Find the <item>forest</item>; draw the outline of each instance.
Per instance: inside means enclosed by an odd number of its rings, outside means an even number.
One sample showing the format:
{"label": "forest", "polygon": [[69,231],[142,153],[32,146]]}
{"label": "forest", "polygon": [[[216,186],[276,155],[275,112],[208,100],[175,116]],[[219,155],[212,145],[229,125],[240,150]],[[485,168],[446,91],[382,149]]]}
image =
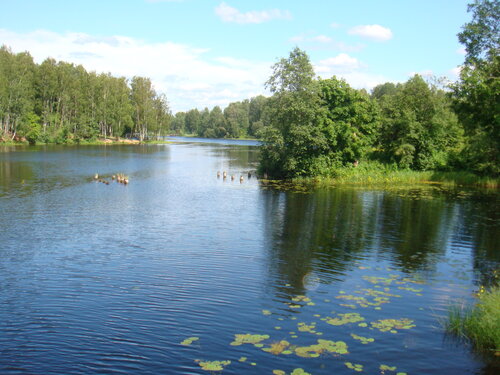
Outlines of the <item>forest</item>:
{"label": "forest", "polygon": [[276,178],[292,178],[304,176],[329,176],[336,169],[348,166],[356,166],[362,161],[376,161],[396,168],[418,170],[466,170],[482,175],[497,177],[500,172],[498,154],[500,140],[499,129],[499,31],[500,7],[498,1],[476,0],[468,9],[474,16],[457,36],[467,51],[458,82],[447,84],[415,75],[403,83],[385,83],[377,86],[370,92],[354,89],[345,81],[334,76],[328,79],[317,78],[308,55],[297,47],[272,67],[272,75],[265,84],[272,96],[260,96],[229,104],[226,108],[196,109],[172,114],[165,95],[156,93],[150,79],[136,76],[131,79],[87,71],[81,66],[49,58],[37,65],[28,52],[14,53],[5,45],[0,50],[0,141],[25,140],[30,143],[77,143],[112,137],[133,137],[140,140],[157,139],[168,134],[189,135],[211,138],[257,138],[263,141],[260,172]]}

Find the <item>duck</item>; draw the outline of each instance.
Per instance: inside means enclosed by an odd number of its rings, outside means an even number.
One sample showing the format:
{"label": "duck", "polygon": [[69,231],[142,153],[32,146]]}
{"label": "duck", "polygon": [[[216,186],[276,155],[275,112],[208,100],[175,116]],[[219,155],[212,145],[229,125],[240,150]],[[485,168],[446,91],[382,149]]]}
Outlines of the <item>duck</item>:
{"label": "duck", "polygon": [[225,171],[223,171],[223,177],[224,179],[227,178],[227,172]]}
{"label": "duck", "polygon": [[220,171],[217,171],[217,178],[220,178],[221,174]]}
{"label": "duck", "polygon": [[97,172],[94,176],[94,179],[97,180],[99,179],[99,176]]}
{"label": "duck", "polygon": [[243,183],[244,179],[243,175],[241,175],[240,178],[240,183]]}

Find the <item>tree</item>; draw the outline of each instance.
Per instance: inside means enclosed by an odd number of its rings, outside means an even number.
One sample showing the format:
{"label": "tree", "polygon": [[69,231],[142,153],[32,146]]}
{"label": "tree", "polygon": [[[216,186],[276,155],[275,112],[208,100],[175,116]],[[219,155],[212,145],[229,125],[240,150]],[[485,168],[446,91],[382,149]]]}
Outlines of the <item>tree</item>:
{"label": "tree", "polygon": [[451,109],[451,104],[443,91],[427,84],[420,75],[416,75],[400,86],[394,94],[385,96],[379,101],[382,113],[382,125],[379,137],[379,146],[388,161],[396,162],[400,167],[421,170],[428,170],[446,166],[451,154],[460,148],[462,140],[462,132],[455,115]]}
{"label": "tree", "polygon": [[359,91],[352,88],[343,80],[333,77],[330,79],[320,81],[322,102],[326,110],[326,119],[323,126],[323,131],[328,141],[329,149],[329,153],[332,159],[343,165],[350,163],[356,163],[361,159],[370,151],[374,144],[379,130],[379,124],[380,120],[378,108],[365,91]]}
{"label": "tree", "polygon": [[468,138],[468,144],[465,150],[463,161],[466,167],[480,173],[496,176],[500,175],[500,162],[498,152],[500,145],[500,116],[499,112],[500,104],[500,60],[499,56],[500,40],[500,2],[496,0],[476,0],[468,6],[468,11],[473,13],[472,21],[464,25],[462,32],[458,34],[459,40],[465,47],[466,51],[465,63],[461,70],[459,83],[452,85],[455,108],[466,131]]}
{"label": "tree", "polygon": [[268,102],[270,125],[263,133],[263,139],[264,143],[261,150],[260,171],[274,177],[289,178],[298,176],[318,174],[327,164],[324,152],[328,149],[326,139],[320,128],[322,111],[320,106],[319,87],[315,77],[313,68],[306,53],[298,48],[294,48],[287,59],[283,58],[271,67],[273,71],[266,85],[273,95]]}

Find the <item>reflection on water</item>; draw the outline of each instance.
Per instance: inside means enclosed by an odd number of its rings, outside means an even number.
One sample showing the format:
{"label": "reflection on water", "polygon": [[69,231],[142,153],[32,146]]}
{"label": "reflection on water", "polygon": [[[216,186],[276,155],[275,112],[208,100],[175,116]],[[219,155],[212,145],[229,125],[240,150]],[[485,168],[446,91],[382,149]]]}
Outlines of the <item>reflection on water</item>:
{"label": "reflection on water", "polygon": [[[245,174],[256,169],[259,149],[246,143],[177,141],[173,144],[161,145],[1,147],[0,152],[0,362],[1,374],[210,373],[203,370],[222,366],[224,374],[259,374],[282,370],[289,374],[298,367],[312,374],[349,374],[361,365],[366,373],[380,373],[381,364],[409,374],[475,373],[492,374],[499,370],[495,362],[474,356],[466,346],[446,338],[437,320],[455,300],[471,301],[473,291],[490,279],[491,271],[500,265],[498,194],[430,187],[388,191],[354,188],[308,190],[290,186],[284,192]],[[215,177],[218,170],[245,177],[243,183]],[[128,186],[111,182],[111,175],[122,172],[131,178]],[[106,185],[93,181],[95,172],[112,183]]]}

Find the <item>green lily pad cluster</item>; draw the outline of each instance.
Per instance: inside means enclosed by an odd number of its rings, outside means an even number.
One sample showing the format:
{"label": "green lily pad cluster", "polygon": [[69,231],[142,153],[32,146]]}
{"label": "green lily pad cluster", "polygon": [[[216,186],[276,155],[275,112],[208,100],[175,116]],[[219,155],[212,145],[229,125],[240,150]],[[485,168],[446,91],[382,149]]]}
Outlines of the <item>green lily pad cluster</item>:
{"label": "green lily pad cluster", "polygon": [[260,342],[264,340],[269,339],[269,335],[250,334],[246,333],[248,334],[235,334],[235,338],[233,342],[230,343],[231,346],[239,346],[245,344],[251,344],[256,345],[260,344]]}
{"label": "green lily pad cluster", "polygon": [[420,288],[420,289],[409,287],[404,287],[400,286],[399,288],[398,286],[398,289],[410,291],[416,293],[421,293],[423,289]]}
{"label": "green lily pad cluster", "polygon": [[357,292],[359,293],[362,293],[369,296],[376,297],[382,296],[389,297],[401,297],[401,295],[394,294],[388,293],[389,289],[390,288],[385,288],[388,290],[384,291],[376,290],[368,288],[364,288]]}
{"label": "green lily pad cluster", "polygon": [[[301,368],[295,368],[290,375],[312,375]],[[282,370],[273,370],[273,375],[286,375],[286,372]]]}
{"label": "green lily pad cluster", "polygon": [[[397,368],[396,366],[391,366],[383,364],[382,363],[379,367],[380,370],[382,374],[385,374],[386,371],[396,372]],[[397,372],[396,375],[407,375],[407,373],[405,372]]]}
{"label": "green lily pad cluster", "polygon": [[188,346],[189,346],[195,341],[199,340],[199,337],[190,337],[186,339],[181,342],[181,345]]}
{"label": "green lily pad cluster", "polygon": [[334,318],[329,317],[325,318],[326,322],[331,325],[338,326],[350,323],[354,323],[363,321],[365,320],[360,314],[356,313],[346,313],[342,314],[338,314],[338,317]]}
{"label": "green lily pad cluster", "polygon": [[387,319],[379,320],[375,322],[371,322],[372,327],[379,329],[381,332],[385,332],[389,331],[392,333],[397,333],[397,330],[406,329],[410,329],[415,327],[412,320],[405,318],[399,319]]}
{"label": "green lily pad cluster", "polygon": [[345,342],[341,341],[333,342],[335,341],[325,340],[319,339],[317,344],[301,347],[296,347],[295,350],[296,355],[305,358],[313,358],[318,357],[322,354],[327,352],[329,353],[344,354],[348,354],[348,347]]}
{"label": "green lily pad cluster", "polygon": [[362,344],[367,344],[375,341],[374,338],[369,338],[357,335],[358,334],[351,333],[351,338],[352,336],[355,340],[359,340]]}
{"label": "green lily pad cluster", "polygon": [[353,370],[357,372],[362,372],[363,370],[363,365],[359,364],[354,364],[350,362],[346,362],[344,363],[346,367]]}
{"label": "green lily pad cluster", "polygon": [[308,324],[301,322],[300,321],[297,325],[299,331],[304,332],[316,333],[315,328],[316,330],[316,322],[312,322],[312,323],[308,325]]}
{"label": "green lily pad cluster", "polygon": [[266,316],[268,316],[272,314],[273,313],[269,310],[262,310],[262,314]]}
{"label": "green lily pad cluster", "polygon": [[196,360],[196,361],[201,368],[206,371],[221,371],[225,369],[223,368],[227,366],[232,362],[228,360],[220,361],[206,361]]}
{"label": "green lily pad cluster", "polygon": [[362,278],[367,281],[371,283],[376,285],[378,284],[389,285],[398,278],[398,275],[389,275],[389,277],[388,278],[384,277],[367,276],[363,276]]}
{"label": "green lily pad cluster", "polygon": [[270,347],[262,348],[263,351],[268,352],[275,355],[284,354],[286,355],[294,353],[292,351],[288,349],[290,345],[289,341],[284,340],[280,340],[282,341],[271,343]]}

